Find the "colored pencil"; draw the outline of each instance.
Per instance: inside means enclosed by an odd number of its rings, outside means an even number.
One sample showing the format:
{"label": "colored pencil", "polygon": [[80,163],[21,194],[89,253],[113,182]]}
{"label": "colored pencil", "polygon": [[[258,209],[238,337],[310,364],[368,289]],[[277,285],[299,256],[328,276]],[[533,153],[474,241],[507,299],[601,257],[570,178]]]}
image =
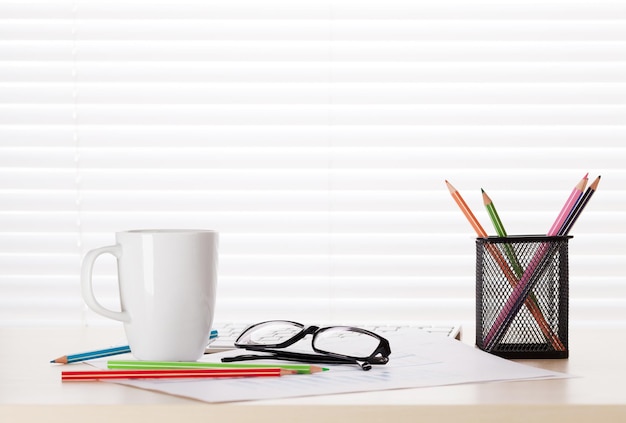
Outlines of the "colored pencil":
{"label": "colored pencil", "polygon": [[[542,331],[547,340],[549,340],[555,350],[560,351],[565,350],[565,347],[559,338],[554,332],[546,320],[538,304],[536,297],[531,293],[524,303]],[[503,224],[491,199],[483,189],[481,189],[484,204],[486,208],[499,237],[507,237],[507,233]],[[504,243],[503,247],[517,277],[519,278],[523,275],[523,270],[510,244]],[[512,287],[517,286],[517,280],[513,281],[510,277],[509,281]]]}
{"label": "colored pencil", "polygon": [[[67,355],[51,360],[49,363],[66,364],[111,356],[132,352],[129,345],[121,346],[97,350],[74,354]],[[212,330],[210,334],[210,340],[215,339],[218,335],[217,330]]]}
{"label": "colored pencil", "polygon": [[248,369],[172,369],[150,370],[143,369],[131,370],[104,370],[82,371],[62,371],[62,381],[77,381],[100,380],[125,379],[161,379],[184,378],[220,378],[243,377],[275,377],[297,373],[293,370],[274,368],[250,368]]}
{"label": "colored pencil", "polygon": [[[531,259],[519,282],[514,288],[495,320],[485,339],[486,346],[488,350],[492,349],[495,344],[499,342],[506,332],[522,305],[526,300],[530,291],[545,269],[547,262],[546,257],[550,256],[548,253],[550,249],[548,243],[542,243],[537,250]],[[580,197],[587,181],[587,173],[574,188],[549,231],[547,236],[556,236],[560,228]]]}
{"label": "colored pencil", "polygon": [[450,182],[446,180],[445,182],[448,188],[450,193],[457,204],[479,237],[488,237],[487,233],[479,222],[456,188],[454,188]]}
{"label": "colored pencil", "polygon": [[577,220],[590,199],[595,192],[602,176],[598,176],[581,197],[576,204],[559,231],[559,235],[567,235]]}
{"label": "colored pencil", "polygon": [[506,237],[507,235],[506,231],[492,200],[485,191],[485,190],[481,188],[481,191],[483,199],[483,203],[489,215],[493,225],[499,237]]}
{"label": "colored pencil", "polygon": [[299,374],[311,374],[329,370],[330,369],[312,365],[286,364],[270,364],[230,363],[189,362],[148,361],[115,360],[109,360],[107,365],[109,369],[149,369],[153,370],[160,369],[182,369],[205,368],[228,369],[235,368],[245,369],[256,368],[278,368],[296,371]]}
{"label": "colored pencil", "polygon": [[588,173],[581,180],[574,188],[566,202],[562,208],[557,218],[548,232],[546,236],[556,236],[561,228],[565,222],[568,216],[575,206],[578,201],[581,197],[585,188],[586,184],[588,180]]}
{"label": "colored pencil", "polygon": [[68,355],[57,358],[51,361],[51,363],[66,364],[83,361],[100,358],[127,353],[131,353],[130,347],[127,345],[123,346],[115,347],[86,352]]}
{"label": "colored pencil", "polygon": [[[481,189],[483,198],[483,202],[498,236],[503,238],[508,236],[504,226],[495,207],[492,200],[482,188]],[[518,278],[522,277],[523,270],[519,262],[510,245],[511,244],[504,244],[505,252]]]}

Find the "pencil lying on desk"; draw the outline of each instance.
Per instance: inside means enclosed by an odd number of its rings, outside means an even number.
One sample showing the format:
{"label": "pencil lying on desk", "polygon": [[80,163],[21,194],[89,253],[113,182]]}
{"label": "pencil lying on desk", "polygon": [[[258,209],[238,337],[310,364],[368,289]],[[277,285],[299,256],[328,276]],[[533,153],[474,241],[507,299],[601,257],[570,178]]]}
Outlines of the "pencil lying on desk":
{"label": "pencil lying on desk", "polygon": [[233,369],[268,368],[278,368],[296,371],[299,374],[311,374],[329,370],[329,369],[314,365],[286,364],[232,363],[190,362],[149,361],[127,360],[109,360],[106,366],[110,369],[189,369],[200,368]]}
{"label": "pencil lying on desk", "polygon": [[[560,340],[550,327],[538,306],[529,299],[527,299],[526,303],[529,310],[537,323],[546,337],[550,342],[555,350],[562,351],[566,349]],[[487,233],[477,219],[456,188],[446,180],[446,184],[453,198],[464,214],[474,229],[477,235],[482,238],[488,238]],[[485,248],[497,263],[512,287],[516,287],[518,283],[518,279],[513,273],[509,265],[504,257],[494,244],[486,243]]]}
{"label": "pencil lying on desk", "polygon": [[68,355],[57,358],[51,361],[51,363],[66,364],[83,361],[105,357],[110,356],[122,354],[131,352],[130,348],[127,344],[123,346],[115,347],[91,351],[87,352]]}
{"label": "pencil lying on desk", "polygon": [[[132,352],[129,345],[115,347],[68,355],[63,356],[50,361],[49,363],[66,364],[111,356]],[[215,339],[218,335],[217,330],[212,330],[210,334],[210,340]]]}
{"label": "pencil lying on desk", "polygon": [[104,370],[82,371],[62,371],[62,381],[80,381],[101,380],[124,379],[163,379],[186,378],[222,378],[245,377],[276,377],[285,375],[296,374],[295,370],[275,368],[257,368],[241,369],[172,369],[150,370],[143,369],[129,370]]}

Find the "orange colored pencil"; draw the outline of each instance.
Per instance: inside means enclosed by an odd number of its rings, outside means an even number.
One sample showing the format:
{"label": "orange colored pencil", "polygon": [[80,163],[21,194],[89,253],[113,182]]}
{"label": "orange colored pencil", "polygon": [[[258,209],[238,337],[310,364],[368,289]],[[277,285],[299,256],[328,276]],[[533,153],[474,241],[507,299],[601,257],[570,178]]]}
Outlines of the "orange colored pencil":
{"label": "orange colored pencil", "polygon": [[296,371],[287,369],[275,368],[237,368],[235,369],[171,369],[149,370],[142,369],[132,370],[104,370],[82,371],[63,371],[61,375],[63,381],[80,381],[101,380],[124,379],[146,379],[199,378],[220,378],[243,377],[276,377],[286,375],[295,374]]}
{"label": "orange colored pencil", "polygon": [[488,237],[488,235],[475,216],[458,191],[446,180],[446,184],[453,198],[472,226],[479,237]]}
{"label": "orange colored pencil", "polygon": [[[538,306],[531,298],[527,298],[525,304],[533,316],[543,333],[550,342],[555,350],[560,351],[565,350],[565,347],[559,338],[550,327]],[[452,196],[476,232],[478,237],[487,238],[488,236],[486,232],[477,219],[458,191],[446,180],[446,184]],[[497,263],[512,287],[515,287],[519,281],[515,274],[514,274],[505,258],[494,244],[486,243],[485,247],[490,254]]]}

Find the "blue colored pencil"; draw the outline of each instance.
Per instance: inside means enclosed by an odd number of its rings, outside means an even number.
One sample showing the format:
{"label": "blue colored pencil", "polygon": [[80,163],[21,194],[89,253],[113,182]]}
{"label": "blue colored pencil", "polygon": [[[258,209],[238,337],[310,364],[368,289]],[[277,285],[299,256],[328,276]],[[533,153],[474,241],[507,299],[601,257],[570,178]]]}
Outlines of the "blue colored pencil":
{"label": "blue colored pencil", "polygon": [[[92,351],[68,355],[63,356],[50,361],[52,363],[66,364],[83,361],[105,357],[127,353],[131,352],[130,346],[126,345]],[[212,330],[209,339],[215,339],[218,335],[217,330]]]}
{"label": "blue colored pencil", "polygon": [[125,346],[121,346],[86,352],[68,355],[63,356],[53,360],[51,360],[51,363],[55,363],[66,364],[83,361],[99,358],[126,353],[131,353],[130,346],[126,345]]}

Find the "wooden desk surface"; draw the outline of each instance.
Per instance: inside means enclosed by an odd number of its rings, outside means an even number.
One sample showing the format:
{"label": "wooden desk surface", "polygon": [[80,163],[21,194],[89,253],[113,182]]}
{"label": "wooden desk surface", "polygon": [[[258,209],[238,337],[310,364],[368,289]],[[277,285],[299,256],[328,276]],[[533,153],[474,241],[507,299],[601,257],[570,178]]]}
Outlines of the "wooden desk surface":
{"label": "wooden desk surface", "polygon": [[[292,421],[313,422],[343,421],[366,422],[418,421],[423,418],[440,422],[453,421],[534,421],[566,421],[571,422],[594,421],[599,422],[626,421],[626,369],[622,357],[626,342],[620,334],[624,328],[611,331],[591,328],[571,328],[570,333],[570,358],[563,360],[524,360],[526,364],[568,373],[577,377],[555,380],[500,382],[372,392],[226,404],[207,404],[192,400],[105,382],[60,383],[60,366],[49,364],[50,360],[67,353],[85,351],[116,343],[124,337],[121,328],[0,328],[0,422],[45,421],[133,421],[139,418],[148,418],[154,421],[174,421],[183,417],[187,421],[205,421],[224,417],[227,421],[276,422],[277,416],[298,416]],[[465,328],[462,342],[472,344],[472,334]]]}

